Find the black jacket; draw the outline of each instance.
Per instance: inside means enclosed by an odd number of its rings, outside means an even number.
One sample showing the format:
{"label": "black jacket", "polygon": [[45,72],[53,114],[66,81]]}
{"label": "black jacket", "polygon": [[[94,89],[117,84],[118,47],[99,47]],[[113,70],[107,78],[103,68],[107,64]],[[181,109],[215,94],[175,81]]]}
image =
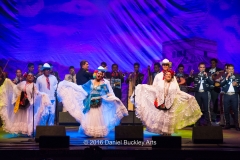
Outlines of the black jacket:
{"label": "black jacket", "polygon": [[[189,81],[192,82],[194,82],[194,91],[197,92],[199,91],[200,86],[201,82],[201,78],[200,74],[195,74],[191,77],[189,77]],[[204,80],[203,85],[203,89],[206,93],[206,91],[210,91],[210,85],[213,85],[214,83],[208,75],[208,77],[204,76],[202,78],[203,82]]]}
{"label": "black jacket", "polygon": [[237,93],[239,92],[240,84],[239,86],[240,80],[240,76],[235,74],[234,75],[230,77],[227,79],[226,78],[226,74],[221,81],[222,91],[226,93],[228,92],[231,82],[231,78],[232,80],[232,82],[237,82],[238,84],[237,86],[233,86],[235,92]]}
{"label": "black jacket", "polygon": [[[211,67],[207,67],[209,68],[206,68],[205,72],[210,73],[209,70],[210,72]],[[221,71],[223,70],[221,69],[216,67],[216,72]],[[214,71],[214,73],[215,73],[215,72]]]}
{"label": "black jacket", "polygon": [[[211,76],[212,76],[212,78],[213,80],[215,75],[216,77],[216,74],[215,73],[219,71],[222,71],[222,69],[216,67],[216,71],[214,72],[209,72],[211,68],[212,67],[208,67],[208,69],[207,67],[205,71]],[[221,92],[221,88],[220,87],[216,87],[213,85],[215,84],[211,85],[211,90],[212,88],[215,92],[220,93]]]}
{"label": "black jacket", "polygon": [[[139,85],[137,84],[142,84],[144,76],[143,74],[138,72],[138,74],[136,78],[135,86]],[[127,77],[126,81],[127,85],[129,83],[129,79]],[[133,78],[134,73],[132,71],[132,73],[131,72],[129,76],[131,76],[131,74]]]}
{"label": "black jacket", "polygon": [[78,72],[76,76],[77,84],[78,85],[82,85],[89,81],[91,79],[93,79],[93,73],[88,72],[82,68],[78,71]]}

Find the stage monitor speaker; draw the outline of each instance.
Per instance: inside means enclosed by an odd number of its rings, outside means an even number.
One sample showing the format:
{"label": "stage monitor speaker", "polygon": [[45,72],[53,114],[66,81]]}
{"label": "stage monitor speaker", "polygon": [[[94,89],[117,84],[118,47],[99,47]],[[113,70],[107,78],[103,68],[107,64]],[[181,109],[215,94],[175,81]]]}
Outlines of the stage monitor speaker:
{"label": "stage monitor speaker", "polygon": [[129,115],[122,118],[121,123],[122,124],[135,124],[142,125],[142,123],[140,119],[136,117],[135,112],[133,111],[128,111],[128,113]]}
{"label": "stage monitor speaker", "polygon": [[179,136],[152,136],[152,148],[170,148],[179,149],[181,148],[182,138]]}
{"label": "stage monitor speaker", "polygon": [[123,140],[132,141],[134,140],[143,141],[143,126],[116,126],[115,129],[115,140],[118,141],[125,141]]}
{"label": "stage monitor speaker", "polygon": [[65,126],[37,126],[36,128],[36,132],[35,141],[38,142],[39,142],[39,137],[42,136],[66,136],[66,131]]}
{"label": "stage monitor speaker", "polygon": [[70,112],[59,112],[59,125],[68,125],[79,126],[80,124],[75,120],[76,119],[72,117],[69,113]]}
{"label": "stage monitor speaker", "polygon": [[39,148],[69,148],[70,141],[70,137],[68,136],[40,136],[39,139]]}
{"label": "stage monitor speaker", "polygon": [[220,126],[199,126],[197,127],[193,127],[192,138],[193,143],[200,144],[218,144],[223,143],[223,134],[222,127]]}

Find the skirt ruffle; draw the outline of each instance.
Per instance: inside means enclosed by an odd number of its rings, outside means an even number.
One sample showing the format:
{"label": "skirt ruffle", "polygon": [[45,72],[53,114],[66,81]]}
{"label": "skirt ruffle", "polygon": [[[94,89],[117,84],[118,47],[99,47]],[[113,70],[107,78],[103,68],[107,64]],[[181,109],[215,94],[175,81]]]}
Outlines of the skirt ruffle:
{"label": "skirt ruffle", "polygon": [[4,103],[1,103],[0,110],[0,115],[3,122],[3,126],[2,127],[4,131],[11,133],[17,134],[21,133],[22,134],[26,134],[30,136],[33,132],[33,126],[35,131],[37,125],[38,125],[45,107],[46,106],[50,104],[50,101],[47,95],[43,93],[40,93],[36,96],[34,104],[34,127],[33,124],[33,105],[31,105],[26,109],[19,109],[17,113],[14,113],[14,104],[12,103],[12,99],[14,99],[14,91],[16,87],[10,80],[6,79],[4,83],[1,87],[0,90],[0,96]]}
{"label": "skirt ruffle", "polygon": [[144,85],[138,85],[135,90],[135,101],[133,95],[130,101],[135,102],[136,111],[136,115],[143,123],[146,127],[149,132],[157,133],[162,134],[171,134],[177,131],[177,130],[193,124],[200,118],[202,114],[199,106],[196,101],[194,97],[185,93],[181,91],[178,92],[174,100],[172,107],[168,110],[159,110],[154,106],[154,102],[156,98],[156,89],[154,86]]}
{"label": "skirt ruffle", "polygon": [[83,100],[86,98],[87,94],[83,89],[82,87],[72,83],[70,82],[64,81],[59,84],[58,91],[59,98],[60,98],[66,110],[81,124],[79,128],[79,133],[84,134],[91,137],[103,137],[107,136],[110,131],[117,125],[121,122],[120,121],[123,117],[128,115],[128,112],[126,108],[123,104],[117,97],[113,96],[108,96],[102,97],[102,103],[100,107],[96,108],[91,108],[88,112],[84,114],[83,111]]}

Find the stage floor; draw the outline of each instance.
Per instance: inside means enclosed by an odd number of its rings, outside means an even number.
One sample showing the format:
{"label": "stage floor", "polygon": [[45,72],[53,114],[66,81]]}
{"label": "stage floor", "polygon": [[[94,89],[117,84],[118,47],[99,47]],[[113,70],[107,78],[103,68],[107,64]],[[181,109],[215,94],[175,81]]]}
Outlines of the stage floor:
{"label": "stage floor", "polygon": [[[228,152],[228,154],[233,152],[238,154],[240,160],[240,132],[238,132],[233,128],[229,130],[223,130],[224,142],[223,144],[192,144],[192,127],[188,127],[178,131],[179,132],[171,136],[182,136],[182,147],[180,150],[174,151],[174,153],[179,154],[183,156],[183,152],[188,152],[194,151],[193,156],[196,154],[205,155],[203,154],[220,153]],[[7,151],[11,151],[12,154],[14,150],[23,151],[30,151],[28,150],[40,151],[38,143],[32,142],[28,142],[29,137],[21,135],[11,134],[4,132],[1,127],[0,132],[0,149],[1,153],[7,153]],[[91,140],[103,140],[109,142],[115,139],[113,130],[108,136],[104,138],[90,138],[83,136],[79,135],[78,131],[78,127],[66,127],[67,135],[70,136],[70,146],[68,150],[69,151],[82,151],[90,146],[85,144],[86,142],[90,143]],[[156,149],[152,149],[152,146],[149,144],[142,145],[132,145],[128,146],[124,145],[97,145],[103,150],[110,150],[114,151],[118,150],[139,151],[156,151]],[[144,141],[151,141],[152,136],[159,135],[157,134],[151,133],[144,130]],[[169,152],[170,149],[165,150],[161,149],[164,153]],[[66,152],[65,156],[69,154]],[[59,152],[55,154],[59,155]],[[232,156],[231,159],[235,159]],[[225,158],[219,158],[224,160]],[[76,154],[79,153],[81,152],[76,152]],[[154,159],[153,157],[149,159]],[[144,152],[140,152],[140,154]],[[74,159],[73,157],[70,159]],[[229,154],[232,155],[234,154]],[[171,158],[174,159],[176,158]],[[209,158],[204,158],[207,159]],[[210,158],[213,159],[215,158]]]}
{"label": "stage floor", "polygon": [[[224,142],[223,144],[193,144],[192,141],[192,129],[191,127],[187,127],[183,129],[178,131],[179,132],[172,135],[173,136],[181,136],[182,138],[182,148],[185,149],[189,149],[198,148],[198,149],[207,147],[221,150],[225,148],[225,147],[229,149],[229,148],[233,149],[240,150],[240,132],[237,131],[233,128],[229,130],[223,130]],[[109,135],[107,137],[101,138],[90,138],[85,136],[78,133],[78,127],[73,126],[75,127],[66,127],[66,134],[71,137],[70,138],[70,149],[83,149],[90,145],[85,143],[90,143],[90,139],[92,143],[93,143],[98,140],[105,140],[101,142],[104,143],[101,147],[106,148],[112,148],[112,149],[116,148],[129,149],[129,148],[148,149],[148,150],[152,148],[151,144],[137,145],[132,145],[128,146],[124,145],[118,146],[120,145],[113,145],[109,144],[115,139],[114,131],[111,131]],[[0,150],[13,149],[38,149],[38,143],[27,142],[30,137],[24,136],[26,135],[15,134],[11,134],[4,132],[1,127],[0,130]],[[154,136],[158,136],[158,134],[156,134],[149,132],[144,129],[144,141],[151,141],[153,135]]]}

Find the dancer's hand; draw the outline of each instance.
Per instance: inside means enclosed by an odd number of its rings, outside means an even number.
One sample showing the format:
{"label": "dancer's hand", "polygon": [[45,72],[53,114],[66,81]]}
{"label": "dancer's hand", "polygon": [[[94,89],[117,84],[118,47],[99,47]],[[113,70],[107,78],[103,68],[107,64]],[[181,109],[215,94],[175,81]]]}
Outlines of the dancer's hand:
{"label": "dancer's hand", "polygon": [[110,93],[107,94],[108,98],[109,97],[113,95]]}
{"label": "dancer's hand", "polygon": [[237,86],[238,84],[238,83],[234,81],[235,82],[232,82],[233,87],[234,86]]}

